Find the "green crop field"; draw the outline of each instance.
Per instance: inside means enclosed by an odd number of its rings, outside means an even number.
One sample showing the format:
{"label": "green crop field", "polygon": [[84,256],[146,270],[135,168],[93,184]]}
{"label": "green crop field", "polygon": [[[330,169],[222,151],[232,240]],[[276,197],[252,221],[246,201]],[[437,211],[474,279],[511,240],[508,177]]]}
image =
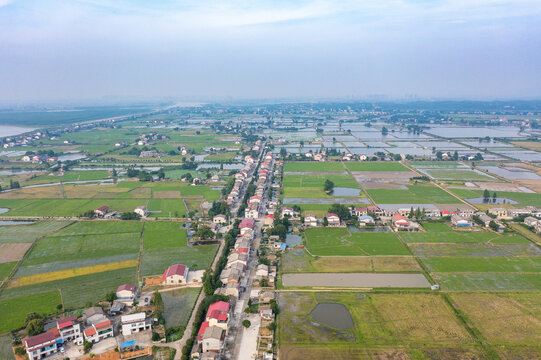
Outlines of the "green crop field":
{"label": "green crop field", "polygon": [[304,189],[309,188],[319,188],[323,189],[324,184],[326,180],[332,181],[336,187],[360,188],[354,178],[349,175],[285,175],[283,184],[285,188],[286,187],[300,188]]}
{"label": "green crop field", "polygon": [[408,251],[398,239],[394,233],[376,232],[365,232],[351,233],[345,228],[310,228],[305,231],[307,248],[313,255],[322,256],[334,256],[338,255],[342,256],[369,255],[409,255]]}
{"label": "green crop field", "polygon": [[15,242],[34,242],[37,238],[58,230],[72,223],[68,221],[42,221],[34,224],[24,225],[16,225],[0,226],[0,243]]}
{"label": "green crop field", "polygon": [[[506,244],[501,242],[494,244],[491,242],[489,243],[410,243],[409,246],[415,254],[421,257],[436,257],[440,256],[453,257],[490,257],[529,256],[541,256],[541,250],[531,244],[517,243]],[[505,239],[510,237],[501,237]]]}
{"label": "green crop field", "polygon": [[409,185],[408,190],[380,189],[366,189],[366,191],[375,203],[384,204],[458,204],[462,202],[438,187],[426,185]]}
{"label": "green crop field", "polygon": [[24,321],[27,314],[31,312],[35,312],[39,314],[51,314],[57,312],[56,306],[62,303],[60,293],[56,290],[37,294],[8,298],[4,298],[0,299],[0,312],[2,315],[2,320],[0,323],[0,334],[15,330],[24,326]]}
{"label": "green crop field", "polygon": [[80,235],[65,235],[51,236],[41,239],[32,250],[29,256],[24,260],[23,265],[34,265],[51,263],[56,261],[83,260],[94,258],[111,257],[117,255],[122,255],[139,252],[140,233],[119,233],[114,235],[106,234]]}
{"label": "green crop field", "polygon": [[474,291],[478,290],[485,291],[522,291],[541,290],[541,277],[539,273],[459,273],[435,273],[433,275],[443,290],[460,291]]}
{"label": "green crop field", "polygon": [[144,224],[136,222],[122,222],[114,221],[116,222],[93,221],[80,221],[56,233],[55,236],[69,236],[80,235],[103,234],[133,233],[141,233]]}
{"label": "green crop field", "polygon": [[10,262],[6,263],[0,263],[0,283],[8,276],[16,264],[18,262]]}
{"label": "green crop field", "polygon": [[438,273],[447,272],[455,273],[474,272],[507,273],[519,273],[526,272],[528,273],[541,272],[541,257],[431,257],[421,259],[432,272]]}
{"label": "green crop field", "polygon": [[[60,289],[65,308],[74,309],[78,309],[86,306],[90,303],[94,303],[103,300],[107,292],[114,290],[120,285],[126,283],[136,283],[136,268],[132,267],[80,276],[31,285],[5,289],[0,295],[0,301],[16,297],[30,295],[48,291],[55,289]],[[60,302],[56,302],[52,305],[55,307]]]}
{"label": "green crop field", "polygon": [[78,171],[69,171],[65,172],[62,181],[66,182],[71,181],[83,181],[103,179],[109,178],[110,176],[109,172],[105,170],[82,170]]}
{"label": "green crop field", "polygon": [[336,162],[310,162],[286,162],[284,166],[284,171],[287,172],[345,172],[345,169],[342,163]]}
{"label": "green crop field", "polygon": [[423,169],[431,178],[443,180],[451,180],[474,181],[495,181],[495,178],[485,174],[473,170],[467,169]]}
{"label": "green crop field", "polygon": [[205,269],[212,263],[218,247],[217,245],[202,245],[198,246],[145,250],[142,257],[141,272],[143,276],[163,274],[167,267],[176,264],[183,264],[187,266],[192,270],[198,270]]}
{"label": "green crop field", "polygon": [[186,239],[186,230],[182,227],[182,223],[176,222],[150,222],[145,224],[143,239],[143,244],[144,250],[181,247],[187,246]]}
{"label": "green crop field", "polygon": [[166,327],[186,326],[190,317],[191,313],[201,289],[199,288],[188,288],[184,289],[178,289],[161,293],[164,304],[164,316],[166,323]]}

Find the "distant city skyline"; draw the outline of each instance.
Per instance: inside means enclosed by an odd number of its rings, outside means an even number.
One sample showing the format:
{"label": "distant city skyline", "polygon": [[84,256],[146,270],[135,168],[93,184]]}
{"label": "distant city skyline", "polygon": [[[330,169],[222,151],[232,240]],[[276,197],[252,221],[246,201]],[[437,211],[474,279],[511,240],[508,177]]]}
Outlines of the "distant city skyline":
{"label": "distant city skyline", "polygon": [[232,99],[294,98],[307,99],[370,99],[376,95],[389,99],[541,99],[541,3],[537,0],[379,0],[333,2],[324,0],[278,1],[245,1],[189,0],[185,1],[33,0],[0,0],[0,103],[40,101],[87,101],[111,98],[126,99],[182,99],[204,101]]}

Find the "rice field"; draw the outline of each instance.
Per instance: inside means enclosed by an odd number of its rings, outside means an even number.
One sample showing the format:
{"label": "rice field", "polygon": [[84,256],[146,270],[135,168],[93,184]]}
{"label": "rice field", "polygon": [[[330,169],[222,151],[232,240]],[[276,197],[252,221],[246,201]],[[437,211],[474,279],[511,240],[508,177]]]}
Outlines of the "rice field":
{"label": "rice field", "polygon": [[307,248],[313,255],[322,256],[355,256],[378,255],[409,255],[408,251],[398,239],[394,233],[376,232],[365,232],[351,233],[345,228],[310,228],[305,231]]}
{"label": "rice field", "polygon": [[392,172],[401,171],[411,171],[401,164],[397,162],[347,162],[345,164],[348,169],[353,172],[370,171],[394,171]]}
{"label": "rice field", "polygon": [[382,189],[366,189],[366,191],[376,204],[457,204],[462,202],[438,187],[428,185],[408,185],[408,190]]}
{"label": "rice field", "polygon": [[183,247],[187,247],[186,236],[186,230],[182,227],[182,223],[178,222],[147,222],[145,226],[143,237],[143,244],[144,250]]}
{"label": "rice field", "polygon": [[17,297],[7,298],[0,299],[0,312],[2,315],[2,320],[0,323],[0,335],[10,331],[18,329],[24,326],[24,321],[27,314],[31,312],[35,312],[39,314],[51,314],[57,312],[56,306],[62,303],[59,291],[54,290],[50,291]]}
{"label": "rice field", "polygon": [[345,171],[343,164],[339,162],[313,162],[308,161],[304,162],[286,162],[284,166],[284,171],[287,172],[341,172]]}

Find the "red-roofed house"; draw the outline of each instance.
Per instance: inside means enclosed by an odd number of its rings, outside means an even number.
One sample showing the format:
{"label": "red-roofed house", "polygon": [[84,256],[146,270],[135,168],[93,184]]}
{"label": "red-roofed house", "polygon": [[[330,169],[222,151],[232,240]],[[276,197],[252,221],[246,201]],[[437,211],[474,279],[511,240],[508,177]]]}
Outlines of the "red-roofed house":
{"label": "red-roofed house", "polygon": [[130,284],[123,284],[118,287],[116,291],[116,296],[118,301],[132,303],[134,300],[136,296],[136,289],[134,285]]}
{"label": "red-roofed house", "polygon": [[395,227],[400,228],[404,228],[409,227],[409,223],[407,219],[403,216],[399,214],[394,214],[393,216],[393,220],[392,220]]}
{"label": "red-roofed house", "polygon": [[181,264],[177,264],[169,267],[164,273],[162,280],[164,285],[186,284],[189,270],[187,266]]}
{"label": "red-roofed house", "polygon": [[329,225],[333,225],[335,226],[340,225],[340,219],[338,215],[333,213],[329,213],[327,216],[328,223]]}
{"label": "red-roofed house", "polygon": [[206,320],[209,324],[209,326],[217,326],[227,331],[229,315],[228,312],[230,307],[229,303],[224,301],[220,301],[210,305],[206,316]]}
{"label": "red-roofed house", "polygon": [[23,339],[27,354],[30,360],[34,360],[41,359],[54,353],[58,351],[55,333],[47,332],[36,336],[30,337]]}
{"label": "red-roofed house", "polygon": [[272,226],[274,222],[274,215],[272,215],[268,214],[270,215],[265,215],[264,220],[264,226]]}
{"label": "red-roofed house", "polygon": [[109,212],[109,207],[105,206],[102,206],[94,210],[94,214],[99,217],[102,217]]}
{"label": "red-roofed house", "polygon": [[239,227],[241,234],[244,234],[249,231],[253,230],[254,223],[253,219],[252,219],[244,218],[239,225]]}
{"label": "red-roofed house", "polygon": [[72,317],[65,318],[57,321],[57,327],[59,335],[63,342],[70,341],[74,340],[76,344],[82,344],[83,340],[81,332],[81,326],[77,320],[77,316],[70,316]]}
{"label": "red-roofed house", "polygon": [[201,325],[199,331],[198,330],[197,340],[200,341],[202,340],[202,337],[205,331],[209,326],[209,322],[207,321],[203,321]]}

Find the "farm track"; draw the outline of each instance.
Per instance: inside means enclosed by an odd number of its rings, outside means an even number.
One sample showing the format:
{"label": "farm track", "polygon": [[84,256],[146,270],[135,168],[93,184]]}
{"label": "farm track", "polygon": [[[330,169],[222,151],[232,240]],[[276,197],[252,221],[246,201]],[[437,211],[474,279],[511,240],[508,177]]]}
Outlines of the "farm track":
{"label": "farm track", "polygon": [[136,278],[138,282],[141,282],[142,280],[140,277],[141,266],[142,262],[143,250],[143,237],[145,224],[143,221],[143,225],[141,229],[140,236],[140,243],[138,257],[138,263],[137,267]]}

